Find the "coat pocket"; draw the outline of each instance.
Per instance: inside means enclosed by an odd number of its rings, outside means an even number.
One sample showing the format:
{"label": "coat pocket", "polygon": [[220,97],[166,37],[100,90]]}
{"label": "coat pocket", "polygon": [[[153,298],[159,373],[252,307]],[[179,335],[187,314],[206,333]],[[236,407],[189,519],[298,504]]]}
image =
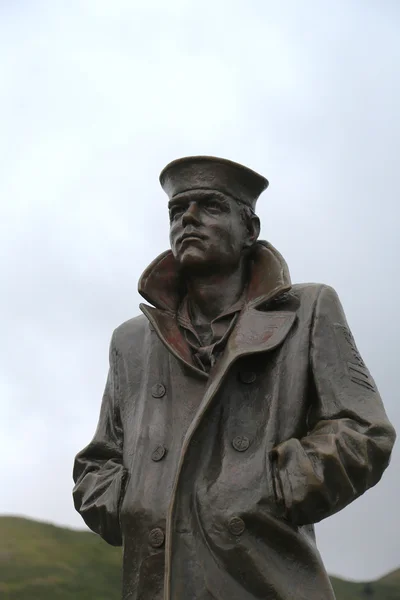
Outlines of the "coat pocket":
{"label": "coat pocket", "polygon": [[296,529],[298,528],[290,521],[286,507],[281,483],[277,467],[275,454],[272,450],[268,456],[269,472],[269,476],[271,484],[271,500],[270,511],[272,516],[282,522]]}

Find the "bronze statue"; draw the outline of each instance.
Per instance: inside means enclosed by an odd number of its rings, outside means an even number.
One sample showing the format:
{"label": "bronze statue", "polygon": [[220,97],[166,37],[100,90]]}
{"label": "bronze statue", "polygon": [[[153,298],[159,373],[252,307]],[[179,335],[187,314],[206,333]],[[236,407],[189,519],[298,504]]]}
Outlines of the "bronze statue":
{"label": "bronze statue", "polygon": [[260,222],[254,211],[258,195],[269,186],[267,180],[250,169],[227,160],[209,157],[188,157],[170,163],[162,172],[159,180],[169,199],[171,249],[157,257],[139,279],[139,292],[148,303],[139,305],[143,313],[115,329],[110,346],[110,368],[96,433],[91,443],[77,455],[74,470],[74,503],[88,526],[112,545],[123,545],[123,600],[327,600],[335,598],[315,542],[314,524],[342,509],[379,481],[389,462],[395,438],[374,381],[360,355],[346,321],[338,296],[331,287],[319,284],[291,284],[285,259],[267,242],[258,241]]}

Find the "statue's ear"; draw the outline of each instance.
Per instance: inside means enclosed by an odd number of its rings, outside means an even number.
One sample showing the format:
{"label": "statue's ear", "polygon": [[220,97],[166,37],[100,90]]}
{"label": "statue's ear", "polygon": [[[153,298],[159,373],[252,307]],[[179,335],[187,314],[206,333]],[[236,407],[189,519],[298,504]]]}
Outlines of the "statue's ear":
{"label": "statue's ear", "polygon": [[246,249],[252,247],[257,240],[259,236],[260,232],[260,220],[257,215],[253,214],[249,218],[247,222],[247,235],[245,241],[244,245]]}

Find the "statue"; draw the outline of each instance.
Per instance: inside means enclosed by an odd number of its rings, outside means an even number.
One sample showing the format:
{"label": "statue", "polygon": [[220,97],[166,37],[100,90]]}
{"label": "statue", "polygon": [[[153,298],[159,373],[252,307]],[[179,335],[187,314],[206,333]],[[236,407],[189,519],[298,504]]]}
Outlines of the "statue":
{"label": "statue", "polygon": [[161,173],[160,182],[169,199],[171,249],[154,260],[139,279],[139,291],[146,303],[139,305],[143,314],[124,323],[114,331],[110,346],[110,367],[95,437],[75,458],[73,502],[88,526],[110,544],[123,547],[123,600],[331,600],[335,597],[315,542],[314,524],[336,513],[377,483],[388,465],[395,438],[374,381],[356,346],[337,295],[331,287],[319,284],[291,284],[288,268],[282,256],[269,242],[259,241],[260,222],[255,213],[256,200],[269,184],[265,178],[244,166],[217,157],[191,157],[173,161]]}

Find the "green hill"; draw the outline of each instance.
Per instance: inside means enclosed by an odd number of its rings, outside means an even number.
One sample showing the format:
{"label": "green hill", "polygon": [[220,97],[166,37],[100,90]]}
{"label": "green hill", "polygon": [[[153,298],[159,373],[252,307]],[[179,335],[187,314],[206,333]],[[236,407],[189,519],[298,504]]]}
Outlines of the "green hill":
{"label": "green hill", "polygon": [[[0,600],[120,600],[120,576],[121,550],[107,545],[98,536],[86,531],[76,531],[17,517],[0,517]],[[400,600],[400,569],[371,584],[347,582],[337,578],[332,578],[338,600]]]}
{"label": "green hill", "polygon": [[98,537],[87,531],[75,531],[21,518],[0,517],[0,600],[111,600],[120,598],[120,563],[121,551],[106,544]]}

